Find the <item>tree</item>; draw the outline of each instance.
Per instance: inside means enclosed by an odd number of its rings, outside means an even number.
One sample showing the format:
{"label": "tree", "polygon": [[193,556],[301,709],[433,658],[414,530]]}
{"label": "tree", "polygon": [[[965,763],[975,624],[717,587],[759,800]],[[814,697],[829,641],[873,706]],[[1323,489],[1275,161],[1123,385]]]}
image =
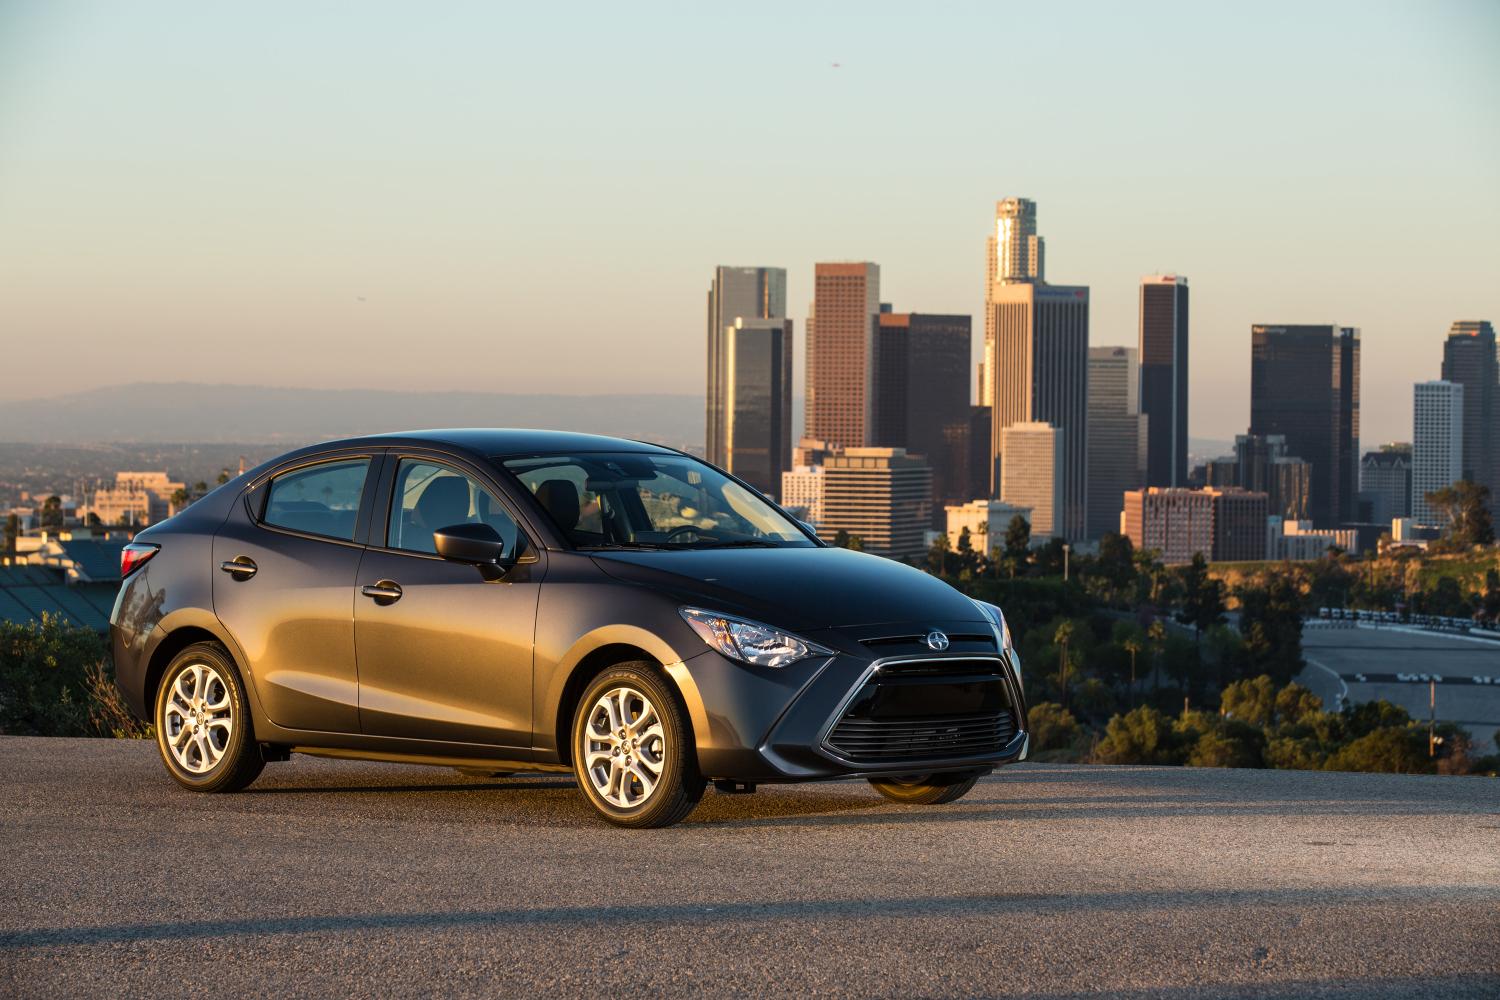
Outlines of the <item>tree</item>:
{"label": "tree", "polygon": [[927,558],[930,572],[934,575],[941,576],[946,575],[950,569],[951,557],[951,547],[948,533],[944,531],[939,533],[929,549]]}
{"label": "tree", "polygon": [[1129,689],[1132,699],[1135,693],[1137,670],[1136,671],[1137,655],[1142,649],[1142,644],[1138,635],[1132,634],[1123,641],[1122,645],[1129,655],[1130,659],[1130,685]]}
{"label": "tree", "polygon": [[1444,540],[1451,548],[1465,549],[1478,545],[1490,545],[1496,540],[1493,525],[1488,509],[1489,487],[1465,480],[1461,480],[1448,486],[1425,494],[1426,503],[1445,521]]}
{"label": "tree", "polygon": [[864,542],[860,536],[852,535],[844,529],[838,529],[833,540],[833,546],[856,551],[864,551]]}
{"label": "tree", "polygon": [[230,471],[226,468],[222,469],[216,481],[216,485],[222,485],[231,479]]}
{"label": "tree", "polygon": [[1301,646],[1302,624],[1299,595],[1290,570],[1286,569],[1272,575],[1267,588],[1247,588],[1240,591],[1241,615],[1241,631],[1245,639],[1244,650],[1247,670],[1255,674],[1267,674],[1277,683],[1286,684],[1303,669]]}
{"label": "tree", "polygon": [[1207,561],[1201,553],[1195,553],[1190,564],[1181,571],[1181,581],[1184,593],[1182,609],[1177,616],[1179,621],[1194,627],[1195,643],[1201,643],[1202,631],[1223,622],[1225,608],[1223,582],[1209,575]]}
{"label": "tree", "polygon": [[1100,538],[1098,555],[1095,562],[1095,570],[1098,576],[1104,578],[1115,592],[1129,595],[1137,578],[1136,557],[1134,546],[1129,537],[1113,532],[1107,532]]}
{"label": "tree", "polygon": [[43,529],[55,532],[62,529],[64,521],[61,499],[58,495],[51,495],[44,500],[40,517],[40,524]]}
{"label": "tree", "polygon": [[1065,710],[1068,702],[1068,674],[1069,670],[1068,645],[1074,633],[1074,626],[1072,621],[1064,620],[1058,626],[1054,634],[1053,641],[1059,648],[1059,678],[1061,694],[1061,704]]}
{"label": "tree", "polygon": [[1158,710],[1149,706],[1140,706],[1123,715],[1117,715],[1109,720],[1104,737],[1096,748],[1094,754],[1095,759],[1102,763],[1139,764],[1172,764],[1181,762],[1179,739],[1168,719]]}
{"label": "tree", "polygon": [[1185,761],[1190,767],[1260,768],[1264,766],[1265,735],[1261,729],[1237,720],[1226,720],[1222,724],[1203,733],[1192,746]]}
{"label": "tree", "polygon": [[1039,751],[1063,749],[1071,745],[1078,737],[1080,728],[1076,718],[1066,709],[1055,703],[1045,702],[1036,705],[1027,712],[1034,749]]}
{"label": "tree", "polygon": [[956,547],[956,556],[958,567],[961,572],[965,570],[973,571],[978,568],[978,555],[975,550],[971,533],[967,526],[963,526],[959,534]]}
{"label": "tree", "polygon": [[1494,569],[1486,570],[1485,588],[1480,600],[1482,612],[1486,618],[1492,621],[1500,620],[1500,572]]}
{"label": "tree", "polygon": [[87,669],[103,660],[106,651],[101,637],[92,629],[69,625],[56,616],[44,613],[40,619],[23,624],[0,620],[0,733],[45,736],[90,736]]}
{"label": "tree", "polygon": [[1160,664],[1162,654],[1166,646],[1167,632],[1165,624],[1159,619],[1152,622],[1148,629],[1147,635],[1152,653],[1152,684],[1153,690],[1158,690],[1160,686]]}
{"label": "tree", "polygon": [[1337,750],[1328,758],[1324,766],[1326,770],[1395,773],[1423,773],[1432,769],[1428,759],[1425,733],[1410,727],[1383,727],[1369,732]]}
{"label": "tree", "polygon": [[[1013,566],[1024,565],[1028,557],[1031,535],[1030,523],[1022,516],[1018,514],[1012,517],[1007,528],[1004,541],[1006,558],[1014,561]],[[1014,567],[1010,575],[1014,578],[1015,572]]]}
{"label": "tree", "polygon": [[1275,716],[1277,695],[1272,677],[1263,674],[1255,678],[1236,681],[1225,688],[1221,696],[1221,713],[1227,717],[1237,719],[1256,726],[1266,726],[1271,724]]}

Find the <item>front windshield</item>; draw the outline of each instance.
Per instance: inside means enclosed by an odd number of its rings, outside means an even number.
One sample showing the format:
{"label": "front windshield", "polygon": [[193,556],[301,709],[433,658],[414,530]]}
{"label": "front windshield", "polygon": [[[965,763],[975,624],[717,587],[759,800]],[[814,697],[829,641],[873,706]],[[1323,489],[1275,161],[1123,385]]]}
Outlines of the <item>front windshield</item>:
{"label": "front windshield", "polygon": [[687,456],[643,453],[589,453],[508,459],[501,462],[538,501],[561,530],[580,548],[614,548],[669,549],[734,547],[810,547],[814,545],[792,520],[759,496],[710,467]]}

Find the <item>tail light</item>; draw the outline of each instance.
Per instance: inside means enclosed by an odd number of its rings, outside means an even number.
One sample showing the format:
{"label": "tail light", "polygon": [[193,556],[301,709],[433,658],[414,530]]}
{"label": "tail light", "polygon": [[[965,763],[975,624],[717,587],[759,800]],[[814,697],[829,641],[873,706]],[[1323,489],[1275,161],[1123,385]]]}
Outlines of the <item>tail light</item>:
{"label": "tail light", "polygon": [[160,545],[134,542],[125,545],[121,551],[121,560],[120,567],[122,580],[143,565],[159,551]]}

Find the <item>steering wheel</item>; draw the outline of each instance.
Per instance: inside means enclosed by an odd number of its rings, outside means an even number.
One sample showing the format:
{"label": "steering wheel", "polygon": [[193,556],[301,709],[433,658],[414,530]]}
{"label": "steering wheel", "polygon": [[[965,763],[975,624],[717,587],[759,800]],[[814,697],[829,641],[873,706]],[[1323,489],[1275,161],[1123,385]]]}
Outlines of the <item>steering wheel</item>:
{"label": "steering wheel", "polygon": [[680,534],[693,534],[697,535],[701,538],[711,538],[712,536],[706,533],[704,529],[692,524],[681,525],[669,531],[665,537],[664,542],[670,542]]}

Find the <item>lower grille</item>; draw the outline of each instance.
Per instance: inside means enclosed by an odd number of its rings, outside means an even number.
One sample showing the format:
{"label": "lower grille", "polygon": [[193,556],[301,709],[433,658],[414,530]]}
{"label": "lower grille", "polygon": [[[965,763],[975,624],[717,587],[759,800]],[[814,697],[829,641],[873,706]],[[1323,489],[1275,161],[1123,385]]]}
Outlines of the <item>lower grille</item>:
{"label": "lower grille", "polygon": [[883,720],[845,717],[831,732],[826,742],[830,748],[851,761],[870,763],[936,760],[996,754],[1015,736],[1015,723],[1010,711],[1001,711],[995,714],[937,719],[901,719]]}

